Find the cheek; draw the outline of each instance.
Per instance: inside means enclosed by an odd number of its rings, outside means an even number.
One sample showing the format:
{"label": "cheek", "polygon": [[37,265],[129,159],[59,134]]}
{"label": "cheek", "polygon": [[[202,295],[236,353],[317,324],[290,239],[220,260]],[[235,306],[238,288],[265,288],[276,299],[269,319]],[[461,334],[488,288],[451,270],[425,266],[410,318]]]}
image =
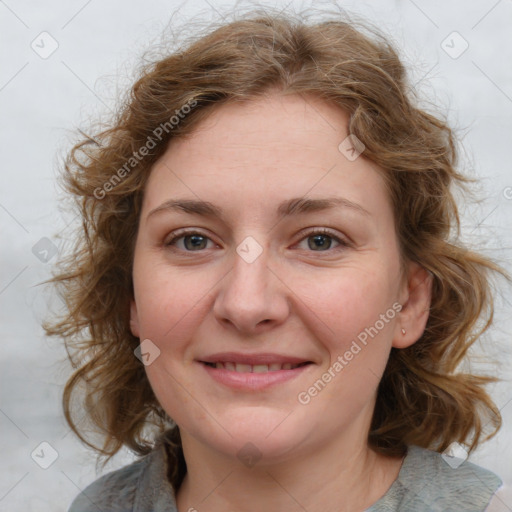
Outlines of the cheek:
{"label": "cheek", "polygon": [[326,407],[331,412],[325,413],[336,417],[335,423],[345,421],[348,416],[354,415],[372,401],[387,363],[392,343],[394,321],[397,313],[393,306],[393,295],[386,284],[373,279],[364,282],[360,279],[347,278],[331,289],[323,301],[317,301],[315,307],[310,301],[310,327],[316,339],[320,341],[325,357],[322,367],[316,377],[310,383],[311,387],[303,390],[309,397],[316,397],[317,390],[321,389],[315,403],[319,411]]}
{"label": "cheek", "polygon": [[136,273],[135,286],[135,294],[141,337],[152,339],[156,343],[165,345],[170,338],[176,340],[183,337],[183,332],[188,330],[194,321],[203,305],[208,299],[208,291],[212,286],[207,279],[203,279],[199,276],[185,273],[179,274],[170,271],[165,266],[151,265],[140,265],[140,272]]}
{"label": "cheek", "polygon": [[317,282],[314,288],[308,285],[309,294],[305,295],[303,320],[308,317],[308,326],[324,355],[320,378],[330,382],[325,388],[324,403],[355,404],[362,405],[371,399],[385,369],[391,347],[396,311],[393,307],[395,296],[392,285],[383,276],[387,275],[379,271],[370,272],[355,268],[338,275],[334,280]]}
{"label": "cheek", "polygon": [[[356,336],[367,328],[374,325],[380,319],[380,315],[388,313],[387,321],[396,316],[392,307],[396,295],[392,290],[391,285],[376,273],[358,272],[354,270],[343,273],[333,279],[318,282],[313,289],[309,281],[303,289],[308,291],[302,294],[304,303],[317,319],[317,324],[323,324],[327,332],[331,332],[332,344],[342,347],[349,338]],[[388,330],[379,323],[380,330]],[[385,324],[389,326],[390,321]]]}

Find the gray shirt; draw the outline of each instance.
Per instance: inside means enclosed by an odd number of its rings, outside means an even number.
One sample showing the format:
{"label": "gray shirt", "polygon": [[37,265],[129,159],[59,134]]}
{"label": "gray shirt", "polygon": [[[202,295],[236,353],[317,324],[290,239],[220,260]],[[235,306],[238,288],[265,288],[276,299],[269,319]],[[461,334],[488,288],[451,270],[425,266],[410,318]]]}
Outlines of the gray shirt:
{"label": "gray shirt", "polygon": [[[441,454],[415,446],[410,446],[397,478],[385,495],[364,512],[480,512],[485,510],[492,496],[502,483],[501,479],[491,472],[465,460],[461,465],[447,463]],[[167,453],[160,440],[152,452],[137,461],[118,470],[108,473],[95,481],[76,497],[68,512],[177,512],[176,502],[172,486],[167,479]]]}

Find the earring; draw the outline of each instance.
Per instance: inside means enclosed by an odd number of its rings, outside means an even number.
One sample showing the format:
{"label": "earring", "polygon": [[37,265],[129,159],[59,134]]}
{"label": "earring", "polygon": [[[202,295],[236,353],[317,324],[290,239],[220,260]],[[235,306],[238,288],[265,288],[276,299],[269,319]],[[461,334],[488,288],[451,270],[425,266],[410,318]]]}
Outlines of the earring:
{"label": "earring", "polygon": [[406,334],[406,330],[403,328],[402,327],[401,331],[404,336]]}

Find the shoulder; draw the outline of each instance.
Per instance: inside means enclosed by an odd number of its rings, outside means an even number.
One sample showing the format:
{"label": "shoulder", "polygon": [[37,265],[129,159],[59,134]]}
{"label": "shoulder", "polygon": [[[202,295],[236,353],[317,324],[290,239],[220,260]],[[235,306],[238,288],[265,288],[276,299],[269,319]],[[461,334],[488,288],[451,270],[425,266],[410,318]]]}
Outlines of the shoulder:
{"label": "shoulder", "polygon": [[160,512],[162,503],[167,503],[167,508],[174,500],[173,490],[166,478],[166,456],[165,449],[158,444],[152,452],[138,460],[117,470],[108,473],[97,479],[83,490],[73,501],[68,512],[96,512],[100,511],[117,512]]}
{"label": "shoulder", "polygon": [[91,512],[99,510],[104,510],[108,506],[108,510],[123,512],[132,510],[135,499],[135,494],[141,477],[148,463],[147,456],[142,459],[124,467],[106,474],[99,478],[89,485],[75,498],[70,507],[69,512]]}
{"label": "shoulder", "polygon": [[492,472],[468,461],[454,458],[416,446],[409,446],[407,454],[397,479],[383,498],[368,510],[374,512],[400,511],[451,512],[484,512],[493,495],[502,484],[501,479]]}

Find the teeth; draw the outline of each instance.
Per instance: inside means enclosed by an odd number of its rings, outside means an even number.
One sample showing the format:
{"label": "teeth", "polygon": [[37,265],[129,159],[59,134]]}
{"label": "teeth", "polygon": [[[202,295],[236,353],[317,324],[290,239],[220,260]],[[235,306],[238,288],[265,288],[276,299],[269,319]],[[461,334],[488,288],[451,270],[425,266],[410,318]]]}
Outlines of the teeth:
{"label": "teeth", "polygon": [[252,371],[251,366],[251,365],[246,364],[242,364],[236,363],[235,367],[235,371],[244,373],[248,373]]}
{"label": "teeth", "polygon": [[270,365],[264,364],[259,364],[253,365],[229,362],[215,362],[215,368],[220,369],[224,369],[230,371],[234,371],[242,373],[264,373],[283,370],[288,370],[295,369],[303,364],[279,363],[271,363]]}

